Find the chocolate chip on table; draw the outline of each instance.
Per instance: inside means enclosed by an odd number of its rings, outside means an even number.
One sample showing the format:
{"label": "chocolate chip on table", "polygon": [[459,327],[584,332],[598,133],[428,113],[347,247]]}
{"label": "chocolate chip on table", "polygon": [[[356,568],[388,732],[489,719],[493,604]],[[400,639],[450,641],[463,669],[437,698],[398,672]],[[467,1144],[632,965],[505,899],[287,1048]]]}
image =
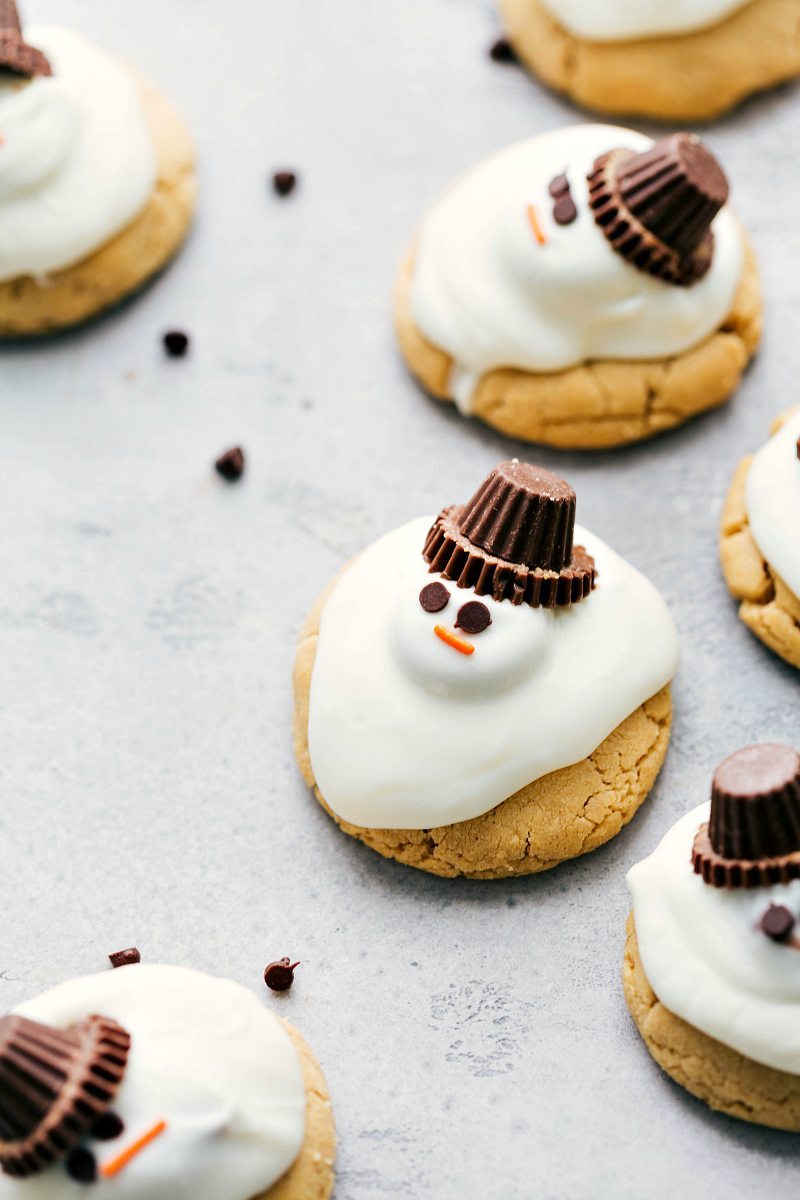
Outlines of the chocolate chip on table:
{"label": "chocolate chip on table", "polygon": [[97,1163],[94,1155],[87,1149],[80,1146],[71,1151],[65,1162],[65,1168],[68,1175],[78,1183],[94,1183],[97,1178]]}
{"label": "chocolate chip on table", "polygon": [[90,1137],[100,1141],[109,1141],[118,1138],[124,1132],[124,1124],[122,1120],[116,1113],[108,1111],[97,1118],[90,1131]]}
{"label": "chocolate chip on table", "polygon": [[419,594],[419,603],[427,613],[435,613],[443,610],[449,602],[450,595],[446,587],[440,582],[431,582],[423,587]]}
{"label": "chocolate chip on table", "polygon": [[274,173],[273,178],[273,188],[278,196],[285,197],[292,193],[297,185],[297,176],[294,172],[286,170],[282,170]]}
{"label": "chocolate chip on table", "polygon": [[215,462],[215,468],[220,476],[230,482],[236,482],[242,475],[245,468],[245,458],[243,450],[239,447],[233,447],[222,454]]}
{"label": "chocolate chip on table", "polygon": [[577,218],[577,208],[571,196],[567,194],[561,196],[557,199],[553,209],[553,216],[556,223],[563,226],[571,224]]}
{"label": "chocolate chip on table", "polygon": [[189,337],[185,332],[178,330],[170,330],[164,334],[163,339],[164,347],[168,356],[174,358],[180,358],[185,356],[188,352],[190,341]]}
{"label": "chocolate chip on table", "polygon": [[474,635],[484,631],[491,623],[491,617],[488,607],[480,601],[469,601],[460,607],[454,626],[461,629],[466,633]]}
{"label": "chocolate chip on table", "polygon": [[555,199],[570,193],[570,185],[566,174],[562,174],[555,176],[548,186],[549,194]]}
{"label": "chocolate chip on table", "polygon": [[762,917],[760,925],[762,931],[773,940],[780,942],[787,940],[793,930],[795,923],[795,918],[791,911],[783,905],[771,904]]}
{"label": "chocolate chip on table", "polygon": [[140,963],[141,957],[139,950],[135,947],[131,947],[108,955],[112,967],[116,968]]}
{"label": "chocolate chip on table", "polygon": [[289,957],[284,957],[279,960],[269,963],[264,972],[264,981],[270,990],[281,992],[290,989],[294,981],[294,971],[300,962],[291,963]]}
{"label": "chocolate chip on table", "polygon": [[491,59],[496,62],[504,64],[516,64],[518,61],[518,57],[510,41],[504,37],[499,37],[492,45],[489,52]]}

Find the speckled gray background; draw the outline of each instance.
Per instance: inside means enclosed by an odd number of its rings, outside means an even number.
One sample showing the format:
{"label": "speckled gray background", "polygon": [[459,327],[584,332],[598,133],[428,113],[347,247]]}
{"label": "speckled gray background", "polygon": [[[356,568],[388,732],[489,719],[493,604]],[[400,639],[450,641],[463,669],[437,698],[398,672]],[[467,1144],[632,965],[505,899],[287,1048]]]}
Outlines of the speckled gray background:
{"label": "speckled gray background", "polygon": [[[652,577],[671,603],[683,636],[673,746],[657,790],[631,828],[601,852],[542,877],[499,884],[440,881],[384,861],[342,835],[308,797],[291,760],[289,679],[296,629],[321,586],[348,556],[389,527],[466,495],[497,458],[522,449],[422,397],[406,376],[394,350],[389,316],[392,275],[417,216],[454,174],[494,148],[580,115],[485,52],[499,28],[489,0],[27,0],[30,15],[67,21],[129,56],[177,97],[198,136],[203,207],[193,239],[173,269],[131,307],[78,336],[0,356],[0,770],[1,1007],[9,1006],[65,977],[104,968],[106,952],[136,942],[148,961],[174,961],[229,975],[252,987],[305,1031],[327,1070],[340,1132],[338,1199],[657,1200],[678,1195],[762,1200],[796,1193],[800,1177],[795,1139],[715,1117],[659,1074],[631,1026],[618,983],[627,902],[623,875],[683,811],[703,800],[717,758],[750,739],[798,739],[797,679],[739,625],[716,566],[716,530],[722,497],[736,461],[763,440],[772,416],[798,399],[800,254],[797,88],[756,100],[708,132],[733,178],[736,203],[756,242],[769,301],[763,353],[730,407],[642,448],[593,456],[535,452],[577,485],[580,517]],[[265,961],[286,952],[304,960],[294,992],[270,998],[260,982]],[[246,478],[229,488],[212,472],[215,454],[239,441],[250,457]],[[280,165],[298,168],[303,184],[288,202],[275,200],[264,181]],[[191,358],[166,362],[158,338],[172,324],[192,332]]]}

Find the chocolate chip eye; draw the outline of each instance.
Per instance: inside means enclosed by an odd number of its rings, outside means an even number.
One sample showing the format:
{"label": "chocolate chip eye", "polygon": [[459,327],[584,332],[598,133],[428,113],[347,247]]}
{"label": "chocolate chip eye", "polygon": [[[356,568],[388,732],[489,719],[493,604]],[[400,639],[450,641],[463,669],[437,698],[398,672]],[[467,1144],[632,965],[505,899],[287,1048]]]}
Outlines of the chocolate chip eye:
{"label": "chocolate chip eye", "polygon": [[77,1147],[70,1152],[65,1163],[66,1172],[75,1181],[81,1183],[94,1183],[97,1178],[97,1162],[91,1151],[82,1147]]}
{"label": "chocolate chip eye", "polygon": [[91,1129],[90,1136],[95,1139],[102,1141],[109,1141],[118,1138],[124,1132],[124,1124],[122,1120],[116,1113],[110,1111],[101,1115],[95,1122]]}
{"label": "chocolate chip eye", "polygon": [[419,594],[419,603],[427,613],[435,613],[444,609],[449,602],[450,596],[448,589],[440,582],[433,582],[424,586]]}
{"label": "chocolate chip eye", "polygon": [[763,933],[774,941],[781,942],[787,941],[793,930],[795,923],[795,917],[786,906],[772,904],[763,915],[760,923],[760,927]]}
{"label": "chocolate chip eye", "polygon": [[491,617],[488,607],[480,601],[469,601],[460,607],[455,623],[456,628],[460,628],[466,633],[474,635],[484,631],[491,623]]}

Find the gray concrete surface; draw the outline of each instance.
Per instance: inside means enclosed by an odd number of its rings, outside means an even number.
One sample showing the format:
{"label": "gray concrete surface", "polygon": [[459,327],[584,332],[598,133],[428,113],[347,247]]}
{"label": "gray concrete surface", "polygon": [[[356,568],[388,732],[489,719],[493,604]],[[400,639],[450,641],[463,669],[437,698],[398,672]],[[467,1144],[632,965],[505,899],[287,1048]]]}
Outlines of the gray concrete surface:
{"label": "gray concrete surface", "polygon": [[[0,771],[1,1007],[7,1007],[65,977],[103,968],[106,952],[136,942],[148,961],[173,961],[229,975],[258,990],[266,961],[287,952],[303,961],[293,993],[263,1001],[304,1029],[328,1072],[340,1132],[338,1199],[656,1200],[676,1196],[757,1200],[795,1195],[800,1177],[795,1139],[715,1117],[660,1075],[634,1033],[619,986],[628,865],[645,855],[677,816],[705,798],[712,765],[747,740],[798,738],[798,680],[739,625],[716,566],[716,530],[722,497],[737,459],[762,441],[772,416],[798,399],[798,89],[756,100],[708,132],[728,168],[763,269],[769,320],[764,350],[733,405],[641,449],[592,456],[536,452],[578,486],[580,517],[649,574],[670,600],[684,641],[673,746],[659,786],[633,826],[604,850],[541,878],[494,884],[438,881],[386,862],[344,837],[308,797],[291,760],[289,675],[296,632],[317,591],[348,556],[392,525],[465,495],[497,458],[522,449],[426,400],[406,377],[393,346],[389,313],[393,271],[420,211],[460,169],[497,147],[580,115],[486,53],[499,25],[488,0],[27,0],[28,15],[66,21],[127,54],[176,96],[197,133],[202,163],[202,212],[189,247],[167,276],[126,310],[83,334],[0,356]],[[229,488],[212,472],[215,454],[239,441],[250,456],[245,480]],[[172,324],[192,332],[191,358],[166,362],[158,338]],[[286,165],[302,173],[298,194],[279,203],[265,184],[270,171]]]}

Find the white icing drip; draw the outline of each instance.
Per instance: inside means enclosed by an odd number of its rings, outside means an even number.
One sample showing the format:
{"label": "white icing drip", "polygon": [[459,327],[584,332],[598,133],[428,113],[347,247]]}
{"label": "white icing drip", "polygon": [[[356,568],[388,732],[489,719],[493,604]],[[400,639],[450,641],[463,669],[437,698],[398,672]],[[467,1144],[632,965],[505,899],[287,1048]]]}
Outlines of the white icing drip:
{"label": "white icing drip", "polygon": [[800,464],[795,446],[800,435],[800,408],[756,454],[748,471],[746,482],[746,509],[751,532],[762,555],[796,597],[800,597]]}
{"label": "white icing drip", "polygon": [[339,580],[324,607],[311,687],[308,747],[321,794],[340,817],[364,827],[425,828],[458,822],[484,813],[534,779],[585,758],[621,722],[672,678],[677,664],[677,634],[665,604],[651,584],[592,533],[576,528],[575,538],[596,558],[599,586],[588,599],[569,609],[543,610],[480,598],[492,614],[492,626],[472,638],[476,651],[469,658],[439,640],[433,629],[437,623],[452,629],[460,606],[476,596],[445,581],[452,598],[442,613],[425,614],[418,601],[419,590],[434,579],[420,553],[432,518],[419,518],[380,539],[360,555]]}
{"label": "white icing drip", "polygon": [[576,36],[592,41],[621,41],[689,33],[720,23],[753,0],[651,0],[616,0],[604,3],[597,0],[541,0],[542,5],[559,23]]}
{"label": "white icing drip", "polygon": [[137,83],[129,70],[110,54],[69,30],[48,26],[26,28],[26,39],[47,54],[54,72],[52,77],[38,76],[28,82],[1,82],[0,92],[0,281],[27,275],[37,276],[69,267],[106,243],[139,213],[153,192],[156,178],[155,150],[140,101]]}
{"label": "white icing drip", "polygon": [[112,1142],[86,1142],[102,1166],[159,1120],[166,1120],[168,1129],[114,1177],[86,1187],[70,1180],[61,1162],[38,1176],[18,1181],[0,1174],[0,1200],[77,1200],[90,1194],[97,1200],[248,1200],[271,1187],[293,1163],[302,1147],[305,1125],[305,1095],[298,1053],[282,1024],[241,985],[182,968],[138,964],[67,982],[20,1006],[16,1011],[32,1019],[63,1028],[95,1012],[117,1019],[131,1034],[132,1044],[125,1076],[112,1110],[124,1120],[125,1132]]}
{"label": "white icing drip", "polygon": [[[732,307],[743,266],[743,238],[732,213],[726,206],[714,221],[715,251],[711,268],[701,280],[689,288],[674,286],[640,271],[615,252],[595,222],[589,206],[586,177],[596,158],[614,146],[642,150],[653,142],[639,133],[606,125],[580,125],[558,130],[510,147],[472,169],[446,192],[422,223],[415,248],[410,300],[414,322],[427,339],[454,358],[452,381],[460,409],[468,412],[473,380],[495,368],[514,367],[535,372],[559,371],[592,359],[644,360],[681,353],[702,342],[722,324]],[[553,219],[549,182],[566,169],[579,216],[570,226],[558,226]],[[533,203],[548,242],[538,244],[527,219],[527,206]]]}
{"label": "white icing drip", "polygon": [[706,885],[692,870],[691,848],[698,826],[709,819],[710,804],[706,803],[685,816],[669,831],[653,854],[630,870],[628,876],[642,965],[655,994],[667,1009],[706,1034],[758,1062],[792,1074],[800,1074],[800,951],[772,941],[758,929],[759,920],[770,904],[784,905],[800,918],[800,880],[772,887],[730,891]]}

